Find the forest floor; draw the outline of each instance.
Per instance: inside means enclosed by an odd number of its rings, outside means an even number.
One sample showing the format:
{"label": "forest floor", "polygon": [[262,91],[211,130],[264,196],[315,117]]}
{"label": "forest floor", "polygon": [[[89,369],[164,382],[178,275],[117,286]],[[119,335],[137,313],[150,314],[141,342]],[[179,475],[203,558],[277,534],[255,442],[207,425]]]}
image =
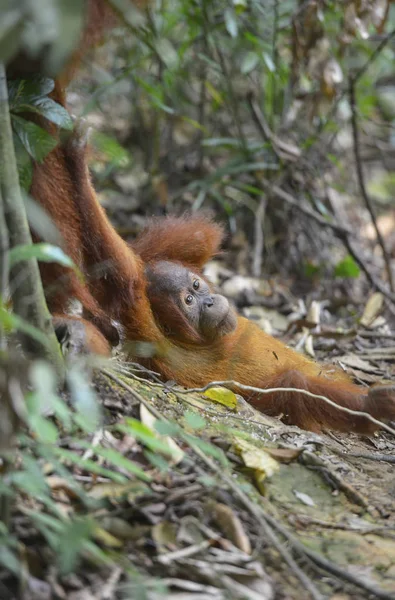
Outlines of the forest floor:
{"label": "forest floor", "polygon": [[[72,469],[73,477],[81,482],[94,505],[89,509],[97,524],[95,539],[109,559],[107,564],[98,566],[95,557],[87,555],[71,575],[61,575],[52,564],[44,539],[34,538],[18,519],[15,525],[20,541],[31,551],[34,546],[36,568],[30,571],[23,600],[68,599],[72,600],[157,599],[164,597],[174,600],[298,600],[328,598],[335,600],[356,600],[366,598],[395,598],[395,436],[386,431],[368,437],[332,432],[317,434],[287,426],[254,410],[246,401],[220,389],[203,394],[188,393],[171,383],[163,384],[154,375],[116,357],[95,374],[92,382],[105,412],[105,424],[90,438],[91,448],[84,456],[120,475],[119,483],[77,464]],[[394,378],[395,346],[385,332],[386,324],[380,320],[377,332],[360,327],[351,335],[336,327],[337,361],[362,383]],[[82,508],[65,481],[48,476],[54,500],[69,514],[78,515]],[[100,449],[117,451],[139,471],[133,474],[128,463],[110,466]],[[308,339],[299,322],[299,332],[287,336],[287,343]],[[317,353],[328,360],[328,349]],[[121,428],[131,422],[133,430]]]}
{"label": "forest floor", "polygon": [[[332,598],[338,600],[395,597],[395,437],[388,432],[367,436],[329,432],[319,435],[285,425],[256,412],[242,399],[231,409],[232,399],[220,392],[211,400],[204,395],[179,393],[175,388],[141,382],[119,370],[111,384],[104,374],[96,379],[96,388],[112,420],[117,421],[130,414],[151,428],[156,417],[169,422],[161,432],[172,435],[178,446],[165,470],[150,471],[153,481],[120,500],[116,488],[106,497],[112,506],[109,512],[117,515],[116,529],[123,531],[121,539],[130,562],[148,576],[158,578],[167,588],[166,597],[185,599],[216,598],[279,599]],[[337,360],[342,364],[354,364],[353,372],[360,380],[391,376],[395,350],[390,341],[356,336],[346,344],[349,351]],[[141,457],[141,467],[147,468],[148,464],[138,443],[132,458]],[[122,578],[122,567],[114,567],[115,587]],[[98,595],[95,580],[91,589],[94,598],[108,597]],[[162,592],[152,590],[150,598],[160,597]]]}
{"label": "forest floor", "polygon": [[[317,434],[291,427],[255,411],[245,400],[219,389],[209,394],[186,393],[172,384],[161,384],[154,375],[125,364],[117,357],[95,374],[92,384],[105,411],[105,424],[90,438],[91,448],[80,455],[119,475],[118,481],[76,464],[70,469],[74,479],[82,484],[90,503],[81,504],[65,479],[47,476],[53,498],[67,515],[92,514],[96,521],[95,541],[106,554],[109,563],[97,565],[97,557],[87,553],[72,575],[61,575],[52,562],[53,556],[46,541],[26,525],[27,502],[21,497],[13,525],[30,571],[24,583],[23,600],[110,600],[114,599],[225,600],[300,600],[328,598],[332,600],[395,599],[395,436],[387,430],[368,437],[332,432]],[[257,321],[262,328],[319,360],[334,361],[364,386],[383,380],[395,381],[395,351],[393,314],[385,312],[383,298],[374,294],[367,303],[351,303],[347,287],[340,285],[329,299],[327,286],[320,283],[308,310],[298,289],[291,294],[284,280],[258,281],[231,271],[232,258],[209,264],[207,274],[246,316]],[[137,215],[133,195],[136,177],[116,178],[123,210],[105,193],[105,204],[123,235],[134,234],[145,218]],[[102,450],[119,452],[126,460],[116,468]],[[0,598],[5,577],[0,570]],[[133,475],[131,462],[139,470]]]}

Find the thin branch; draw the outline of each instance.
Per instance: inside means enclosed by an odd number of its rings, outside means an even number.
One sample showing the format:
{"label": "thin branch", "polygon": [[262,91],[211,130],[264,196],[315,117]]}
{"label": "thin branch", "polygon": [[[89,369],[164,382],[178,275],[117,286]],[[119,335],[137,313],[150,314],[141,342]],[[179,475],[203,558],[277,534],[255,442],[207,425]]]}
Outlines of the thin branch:
{"label": "thin branch", "polygon": [[262,271],[262,258],[264,246],[264,224],[267,201],[267,197],[261,195],[255,217],[254,228],[254,245],[252,267],[252,272],[254,277],[261,277]]}
{"label": "thin branch", "polygon": [[[323,596],[317,589],[314,584],[300,568],[288,550],[277,536],[273,530],[277,530],[289,543],[293,550],[297,552],[303,557],[308,558],[319,567],[329,573],[358,587],[383,600],[393,600],[393,594],[357,577],[348,571],[333,563],[301,542],[273,517],[265,511],[263,507],[251,501],[242,489],[210,458],[188,437],[186,440],[192,450],[228,487],[257,521],[261,527],[265,536],[273,545],[314,600],[322,600]],[[168,421],[157,409],[130,386],[106,369],[102,369],[103,373],[107,375],[126,390],[146,407],[158,419]]]}
{"label": "thin branch", "polygon": [[238,132],[238,136],[242,145],[244,155],[248,158],[249,156],[249,152],[246,138],[244,132],[240,115],[238,98],[237,100],[232,83],[232,80],[227,67],[225,58],[218,44],[214,41],[215,50],[218,56],[222,74],[224,78],[228,93],[230,106],[236,126]]}
{"label": "thin branch", "polygon": [[[345,87],[337,97],[326,117],[326,119],[321,121],[318,126],[316,134],[306,150],[311,149],[311,146],[317,143],[320,135],[325,129],[334,115],[339,105],[347,94],[349,88]],[[376,59],[389,42],[395,35],[395,28],[384,38],[373,52],[366,62],[357,72],[352,79],[355,85],[369,67]],[[303,156],[306,153],[302,153]]]}
{"label": "thin branch", "polygon": [[353,232],[349,228],[332,221],[326,219],[306,205],[302,204],[293,196],[276,185],[271,183],[265,179],[261,179],[260,182],[262,186],[266,191],[278,196],[287,203],[294,207],[307,216],[321,225],[331,229],[338,234],[342,234],[353,235]]}
{"label": "thin branch", "polygon": [[349,452],[345,452],[341,451],[336,448],[331,448],[331,450],[340,456],[348,459],[349,458],[363,459],[368,460],[380,462],[386,462],[390,463],[395,464],[395,455],[378,454],[374,454],[355,452],[357,453]]}
{"label": "thin branch", "polygon": [[[385,600],[393,600],[393,593],[381,589],[367,581],[359,578],[345,569],[332,562],[303,544],[273,517],[265,512],[264,517],[271,525],[287,539],[294,549],[304,553],[309,558],[318,566],[337,577],[365,590],[374,596],[374,598],[379,598]],[[263,508],[259,507],[262,512]]]}
{"label": "thin branch", "polygon": [[389,300],[393,303],[395,303],[395,294],[390,292],[385,284],[372,273],[368,268],[365,262],[355,248],[350,239],[350,235],[344,234],[345,235],[340,234],[339,236],[342,240],[349,253],[361,269],[365,274],[367,278],[371,285],[379,291]]}
{"label": "thin branch", "polygon": [[246,100],[250,110],[251,116],[259,131],[264,142],[270,142],[273,151],[280,160],[289,161],[296,161],[299,157],[301,153],[300,149],[293,144],[284,141],[275,134],[272,131],[266,121],[263,112],[259,108],[254,98],[254,94],[250,91],[246,94]]}
{"label": "thin branch", "polygon": [[[325,396],[312,393],[305,389],[281,387],[279,388],[261,388],[242,384],[234,380],[224,380],[220,381],[213,381],[202,387],[196,388],[191,388],[183,389],[176,386],[170,390],[177,394],[184,395],[195,393],[202,393],[214,387],[226,387],[232,389],[237,388],[244,391],[255,393],[264,394],[288,392],[294,392],[301,393],[309,397],[316,399],[321,400],[340,411],[358,417],[364,417],[374,424],[394,435],[395,435],[395,430],[386,424],[376,419],[368,413],[351,409],[340,405],[334,402]],[[150,385],[161,387],[165,389],[170,389],[165,384],[157,383],[152,383],[145,380],[144,383],[150,383]],[[141,379],[134,375],[129,375],[133,379]],[[101,369],[107,375],[107,371]]]}
{"label": "thin branch", "polygon": [[353,77],[353,83],[357,83],[357,82],[367,70],[370,66],[375,60],[393,37],[395,37],[395,29],[394,29],[384,37],[370,56],[364,65],[357,71]]}
{"label": "thin branch", "polygon": [[323,395],[315,394],[303,389],[287,387],[273,388],[267,388],[265,389],[253,386],[245,385],[233,380],[225,380],[221,381],[214,381],[200,388],[191,388],[184,390],[177,389],[177,393],[203,393],[209,389],[215,387],[224,387],[232,389],[236,388],[245,391],[262,394],[289,392],[300,393],[312,398],[324,401],[327,404],[341,411],[354,416],[367,418],[372,423],[392,434],[395,435],[395,429],[376,419],[371,415],[363,411],[358,411],[339,405]]}
{"label": "thin branch", "polygon": [[[47,308],[37,260],[32,258],[18,263],[11,268],[11,278],[18,278],[23,272],[23,279],[18,288],[12,296],[13,306],[15,313],[45,334],[47,342],[45,346],[35,341],[29,336],[20,334],[27,348],[37,355],[46,357],[55,366],[60,376],[64,375],[64,364],[59,345],[53,328],[51,316]],[[5,219],[9,235],[10,247],[14,247],[21,244],[32,244],[32,240],[20,187],[15,155],[8,99],[7,79],[4,65],[0,61],[0,154],[1,158],[0,173],[0,181]]]}
{"label": "thin branch", "polygon": [[[9,239],[7,225],[6,225],[4,205],[1,186],[1,178],[0,181],[0,301],[3,305],[6,300],[9,280]],[[7,344],[7,337],[2,324],[0,324],[0,350],[2,351],[6,350]]]}
{"label": "thin branch", "polygon": [[[188,437],[187,442],[195,454],[214,472],[222,478],[239,498],[250,512],[258,521],[262,528],[265,536],[273,545],[305,588],[310,594],[313,600],[323,600],[323,597],[309,577],[302,571],[293,558],[287,548],[283,545],[267,522],[260,516],[258,507],[252,503],[246,494],[240,490],[237,485],[228,477],[223,472],[197,445],[193,444],[192,438]],[[140,402],[158,419],[167,422],[168,421],[152,404],[148,402],[135,390],[130,386],[106,369],[102,369],[102,372],[128,391],[134,397]]]}
{"label": "thin branch", "polygon": [[164,565],[168,565],[175,561],[184,559],[199,553],[200,552],[209,548],[220,536],[207,540],[203,540],[202,542],[191,545],[181,549],[163,554],[158,557],[158,562]]}
{"label": "thin branch", "polygon": [[272,129],[274,128],[275,114],[276,110],[277,76],[278,67],[277,63],[278,59],[277,43],[279,20],[279,4],[278,0],[274,0],[273,13],[273,27],[272,50],[272,60],[276,74],[271,73],[272,90],[271,88],[272,95],[271,102],[271,125]]}
{"label": "thin branch", "polygon": [[354,259],[360,267],[373,287],[374,287],[393,303],[395,303],[395,294],[390,292],[384,284],[372,274],[361,257],[352,244],[350,239],[355,235],[349,228],[341,225],[339,223],[327,220],[318,213],[314,211],[309,207],[301,203],[289,193],[283,190],[277,185],[273,184],[266,180],[261,179],[260,184],[268,192],[273,193],[298,210],[321,225],[333,230],[344,243],[349,253]]}
{"label": "thin branch", "polygon": [[[203,144],[204,130],[206,123],[207,88],[206,87],[208,71],[206,62],[202,59],[201,63],[200,76],[200,88],[198,108],[198,122],[201,127],[199,134],[199,150],[198,167],[200,172],[202,172],[205,153],[205,148]],[[208,35],[209,37],[208,25],[207,0],[201,0],[201,8],[202,30],[203,31],[202,38],[202,51],[209,57],[209,50]]]}
{"label": "thin branch", "polygon": [[353,138],[353,145],[356,169],[359,187],[361,194],[371,218],[376,234],[377,240],[381,248],[384,261],[387,273],[388,281],[391,292],[394,292],[394,284],[391,266],[391,259],[384,239],[378,226],[374,209],[371,199],[367,192],[364,178],[360,148],[359,133],[357,119],[357,115],[355,91],[355,85],[354,80],[350,78],[349,83],[349,92],[351,112],[351,119]]}

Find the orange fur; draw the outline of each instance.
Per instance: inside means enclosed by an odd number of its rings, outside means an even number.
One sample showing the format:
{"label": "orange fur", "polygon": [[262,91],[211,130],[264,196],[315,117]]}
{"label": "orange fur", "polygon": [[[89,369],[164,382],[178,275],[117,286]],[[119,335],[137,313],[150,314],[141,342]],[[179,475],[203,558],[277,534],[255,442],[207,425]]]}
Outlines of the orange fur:
{"label": "orange fur", "polygon": [[[92,187],[83,151],[74,144],[74,135],[70,140],[59,144],[45,159],[41,164],[35,163],[31,193],[52,218],[63,239],[63,247],[87,278],[87,284],[83,285],[72,270],[53,264],[40,263],[40,267],[49,307],[52,313],[66,314],[71,297],[81,301],[84,315],[113,343],[117,343],[119,337],[111,324],[111,319],[116,318],[120,303],[130,305],[136,278],[139,278],[139,271],[126,245],[112,228],[98,202]],[[88,50],[99,43],[105,31],[115,25],[116,19],[107,0],[88,0],[86,11],[86,24],[81,35],[80,43],[69,63],[55,81],[55,88],[50,96],[65,108],[66,104],[65,87],[74,76],[76,68]],[[59,133],[55,125],[34,115],[32,119],[60,139]],[[29,75],[29,71],[23,72],[24,62],[16,60],[16,69],[11,64],[8,71],[19,76]],[[117,300],[113,301],[114,294],[107,293],[111,289],[117,289]],[[137,0],[136,5],[144,6],[144,0]]]}
{"label": "orange fur", "polygon": [[[161,260],[176,261],[194,268],[200,269],[219,251],[223,238],[223,229],[206,216],[196,216],[192,219],[188,216],[178,218],[170,217],[153,219],[144,232],[133,244],[133,248],[141,257],[145,263],[153,262]],[[160,245],[157,244],[160,239]]]}
{"label": "orange fur", "polygon": [[[355,384],[341,371],[329,366],[323,366],[301,355],[264,332],[255,324],[239,316],[236,331],[209,343],[198,342],[189,344],[173,338],[169,339],[161,330],[153,329],[150,316],[149,320],[140,318],[136,321],[126,319],[127,339],[150,341],[158,341],[158,355],[145,362],[148,366],[160,372],[166,379],[174,380],[187,387],[201,387],[214,380],[233,380],[246,385],[262,388],[300,388],[328,398],[339,405],[353,410],[367,412],[378,419],[395,419],[395,388],[390,386],[373,388],[368,390]],[[299,392],[273,392],[269,394],[258,394],[237,390],[258,409],[270,415],[282,415],[285,421],[307,429],[318,431],[325,427],[346,431],[365,433],[375,431],[377,427],[364,417],[357,417],[338,410],[321,400],[311,398]],[[217,252],[221,236],[216,225],[201,217],[189,217],[187,226],[185,219],[165,221],[154,221],[142,234],[133,246],[136,250],[154,245],[154,260],[167,260],[177,255],[177,242],[181,239],[180,261],[193,270],[193,264],[200,268],[208,256],[204,252],[207,246],[199,248],[198,240],[204,245],[206,239],[212,239],[211,252]],[[159,328],[168,310],[166,321],[178,319],[178,326],[183,322],[174,312],[174,306],[163,304],[161,313],[154,309]],[[184,250],[190,238],[193,257]],[[150,332],[147,336],[146,324],[150,322]],[[152,255],[148,252],[146,256],[151,259]]]}
{"label": "orange fur", "polygon": [[[240,316],[236,331],[209,343],[183,343],[176,339],[168,340],[154,317],[147,294],[144,267],[145,263],[163,260],[177,261],[199,271],[210,257],[217,252],[222,239],[222,229],[205,217],[194,217],[153,221],[131,248],[119,237],[109,222],[94,193],[86,166],[85,147],[80,144],[78,134],[57,146],[41,164],[35,164],[32,193],[53,219],[63,238],[63,247],[85,275],[85,283],[81,282],[73,271],[55,265],[41,264],[50,309],[57,319],[71,319],[65,316],[70,298],[75,297],[82,303],[84,319],[73,320],[85,327],[84,344],[87,349],[102,354],[111,352],[108,342],[117,343],[117,333],[111,321],[115,319],[122,323],[127,341],[152,343],[158,351],[147,363],[167,378],[187,386],[202,386],[213,380],[233,379],[241,383],[258,387],[300,387],[329,397],[341,406],[367,411],[376,417],[395,418],[395,398],[394,387],[374,388],[367,393],[342,374],[320,366],[295,352],[263,332],[255,325]],[[318,430],[324,426],[346,431],[369,432],[375,429],[366,419],[353,417],[297,392],[284,392],[261,395],[244,393],[246,398],[261,410],[272,415],[282,414],[287,422],[309,429]],[[76,60],[95,42],[109,23],[105,0],[90,0],[86,28]],[[56,83],[53,98],[65,106],[64,86],[73,75],[75,63],[74,59]],[[56,129],[47,123],[47,127],[56,134]]]}

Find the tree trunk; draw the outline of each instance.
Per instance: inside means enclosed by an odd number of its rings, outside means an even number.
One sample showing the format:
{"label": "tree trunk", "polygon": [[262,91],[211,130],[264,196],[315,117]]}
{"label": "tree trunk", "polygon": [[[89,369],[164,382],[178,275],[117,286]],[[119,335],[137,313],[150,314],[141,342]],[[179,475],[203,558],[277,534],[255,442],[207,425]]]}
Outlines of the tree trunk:
{"label": "tree trunk", "polygon": [[[32,258],[28,260],[19,262],[11,268],[10,279],[13,284],[12,297],[14,312],[19,316],[45,334],[48,344],[44,347],[29,336],[23,335],[24,348],[35,355],[47,358],[56,368],[59,374],[63,374],[64,368],[61,352],[53,327],[51,318],[46,303],[39,271],[37,260]],[[14,150],[8,100],[8,94],[4,64],[0,62],[0,154],[1,158],[0,175],[0,186],[3,203],[6,229],[8,230],[10,248],[20,245],[32,244],[31,237],[23,200],[20,188]],[[2,238],[1,243],[3,249],[7,241]]]}

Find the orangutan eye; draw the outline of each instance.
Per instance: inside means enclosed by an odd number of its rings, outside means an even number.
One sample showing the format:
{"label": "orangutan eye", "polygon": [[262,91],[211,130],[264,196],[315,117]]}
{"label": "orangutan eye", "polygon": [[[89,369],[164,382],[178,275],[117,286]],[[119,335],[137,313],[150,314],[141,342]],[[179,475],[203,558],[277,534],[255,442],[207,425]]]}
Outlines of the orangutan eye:
{"label": "orangutan eye", "polygon": [[193,296],[190,294],[188,294],[185,298],[185,302],[187,305],[191,305],[193,301]]}
{"label": "orangutan eye", "polygon": [[200,286],[200,284],[199,280],[194,280],[193,283],[193,288],[196,290],[198,290]]}

